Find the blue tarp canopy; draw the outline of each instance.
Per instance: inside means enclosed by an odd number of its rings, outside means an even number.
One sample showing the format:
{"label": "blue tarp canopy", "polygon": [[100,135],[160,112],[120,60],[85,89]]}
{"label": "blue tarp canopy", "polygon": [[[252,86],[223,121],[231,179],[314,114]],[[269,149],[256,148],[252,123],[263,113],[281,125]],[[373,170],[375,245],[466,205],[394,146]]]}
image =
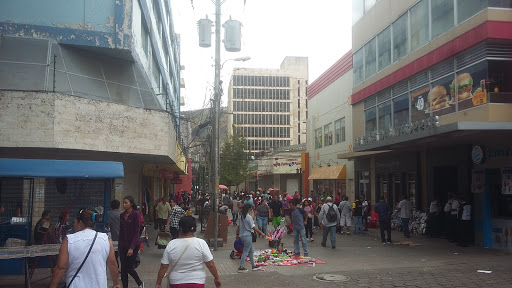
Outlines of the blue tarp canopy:
{"label": "blue tarp canopy", "polygon": [[103,161],[86,161],[64,160],[21,159],[0,159],[0,177],[31,177],[54,178],[124,178],[124,170],[122,162]]}

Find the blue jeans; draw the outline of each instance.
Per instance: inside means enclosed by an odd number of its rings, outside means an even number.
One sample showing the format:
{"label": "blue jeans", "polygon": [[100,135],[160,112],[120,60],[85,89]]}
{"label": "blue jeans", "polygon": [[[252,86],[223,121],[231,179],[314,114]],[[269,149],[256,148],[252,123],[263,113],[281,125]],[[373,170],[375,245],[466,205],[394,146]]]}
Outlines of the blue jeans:
{"label": "blue jeans", "polygon": [[240,238],[242,241],[244,245],[243,251],[240,262],[240,267],[244,267],[244,264],[247,257],[249,255],[252,267],[256,266],[255,265],[254,260],[254,252],[252,244],[252,235],[247,235],[245,236],[241,236]]}
{"label": "blue jeans", "polygon": [[263,217],[257,216],[257,220],[258,228],[265,234],[267,234],[267,231],[268,217]]}
{"label": "blue jeans", "polygon": [[354,229],[354,234],[362,234],[363,227],[362,226],[362,216],[354,216],[354,222],[355,220]]}
{"label": "blue jeans", "polygon": [[401,218],[403,227],[404,235],[406,237],[410,237],[409,224],[409,218]]}
{"label": "blue jeans", "polygon": [[326,226],[323,227],[323,232],[322,245],[326,245],[327,237],[327,236],[330,232],[330,239],[332,247],[335,247],[336,245],[336,225],[333,225],[328,227]]}
{"label": "blue jeans", "polygon": [[295,255],[300,255],[300,251],[299,238],[300,237],[302,241],[302,244],[304,252],[304,256],[308,255],[308,246],[306,238],[306,230],[304,229],[300,230],[294,230],[294,245]]}

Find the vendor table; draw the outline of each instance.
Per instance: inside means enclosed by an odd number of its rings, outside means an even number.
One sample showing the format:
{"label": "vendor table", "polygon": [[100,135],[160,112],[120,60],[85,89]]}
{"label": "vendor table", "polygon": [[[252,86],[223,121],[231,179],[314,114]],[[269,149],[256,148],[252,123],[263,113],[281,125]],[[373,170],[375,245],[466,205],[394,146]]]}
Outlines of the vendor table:
{"label": "vendor table", "polygon": [[[58,255],[60,248],[61,244],[47,244],[43,245],[38,245],[15,247],[0,247],[0,259],[8,259],[23,258],[25,265],[24,269],[25,281],[25,287],[30,288],[31,286],[29,274],[28,263],[29,258],[45,256]],[[112,241],[115,251],[117,251],[117,241]]]}

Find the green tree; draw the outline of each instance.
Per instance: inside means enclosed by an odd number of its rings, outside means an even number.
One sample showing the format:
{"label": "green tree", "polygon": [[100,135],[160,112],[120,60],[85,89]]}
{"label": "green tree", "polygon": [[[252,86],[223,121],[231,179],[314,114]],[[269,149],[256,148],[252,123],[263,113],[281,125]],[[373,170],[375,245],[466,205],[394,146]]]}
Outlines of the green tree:
{"label": "green tree", "polygon": [[236,186],[247,180],[249,176],[249,160],[248,153],[244,151],[246,148],[246,139],[238,132],[229,136],[224,142],[224,144],[220,156],[219,175],[221,184],[228,186]]}

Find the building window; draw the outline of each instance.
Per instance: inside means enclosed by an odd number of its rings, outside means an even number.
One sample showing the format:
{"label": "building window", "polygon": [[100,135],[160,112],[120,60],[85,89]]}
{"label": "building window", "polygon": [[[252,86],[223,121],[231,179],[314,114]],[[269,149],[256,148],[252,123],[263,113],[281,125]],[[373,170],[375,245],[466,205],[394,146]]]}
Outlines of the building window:
{"label": "building window", "polygon": [[145,19],[143,15],[143,13],[141,13],[141,31],[142,47],[146,57],[148,57],[149,47],[149,36],[148,31],[146,27]]}
{"label": "building window", "polygon": [[[438,0],[431,0],[432,34],[432,39],[433,39],[443,34],[449,30],[454,27],[454,1]],[[460,3],[463,7],[466,4]]]}
{"label": "building window", "polygon": [[322,132],[322,128],[319,128],[315,130],[315,149],[322,148],[322,136],[323,138]]}
{"label": "building window", "polygon": [[364,51],[365,71],[365,79],[367,79],[375,74],[377,69],[376,62],[376,39],[374,38],[368,42],[364,47]]}
{"label": "building window", "polygon": [[463,0],[463,5],[461,5],[461,0],[459,0],[457,7],[457,14],[458,19],[457,23],[460,23],[466,20],[482,10],[487,6],[485,1],[479,0]]}
{"label": "building window", "polygon": [[397,128],[408,123],[409,123],[409,98],[408,94],[404,94],[402,95],[397,97],[393,99],[393,128]]}
{"label": "building window", "polygon": [[[408,41],[407,22],[408,16],[406,12],[392,24],[393,42],[393,62],[395,62],[407,55],[408,51]],[[355,73],[355,64],[354,66],[354,75]]]}
{"label": "building window", "polygon": [[422,0],[410,10],[410,34],[411,39],[410,43],[411,47],[410,52],[414,51],[426,44],[429,40],[429,17],[428,0]]}
{"label": "building window", "polygon": [[389,131],[391,127],[391,101],[387,101],[383,103],[378,105],[378,113],[379,117],[378,122],[378,130],[380,131],[384,130],[385,131]]}
{"label": "building window", "polygon": [[345,141],[346,140],[345,135],[345,118],[340,118],[342,119],[339,119],[334,122],[335,128],[335,143],[340,143]]}
{"label": "building window", "polygon": [[325,146],[329,146],[333,144],[333,138],[332,123],[328,123],[330,124],[324,125],[324,144]]}
{"label": "building window", "polygon": [[354,85],[356,85],[360,83],[364,80],[364,69],[363,52],[363,48],[360,48],[353,56],[353,79]]}
{"label": "building window", "polygon": [[365,110],[365,135],[368,135],[375,132],[377,128],[376,109],[376,107],[375,107]]}
{"label": "building window", "polygon": [[378,48],[378,71],[380,71],[385,68],[388,67],[391,63],[391,26],[389,26],[377,36]]}
{"label": "building window", "polygon": [[364,1],[358,0],[352,0],[352,24],[354,24],[360,19],[361,19],[364,14]]}

